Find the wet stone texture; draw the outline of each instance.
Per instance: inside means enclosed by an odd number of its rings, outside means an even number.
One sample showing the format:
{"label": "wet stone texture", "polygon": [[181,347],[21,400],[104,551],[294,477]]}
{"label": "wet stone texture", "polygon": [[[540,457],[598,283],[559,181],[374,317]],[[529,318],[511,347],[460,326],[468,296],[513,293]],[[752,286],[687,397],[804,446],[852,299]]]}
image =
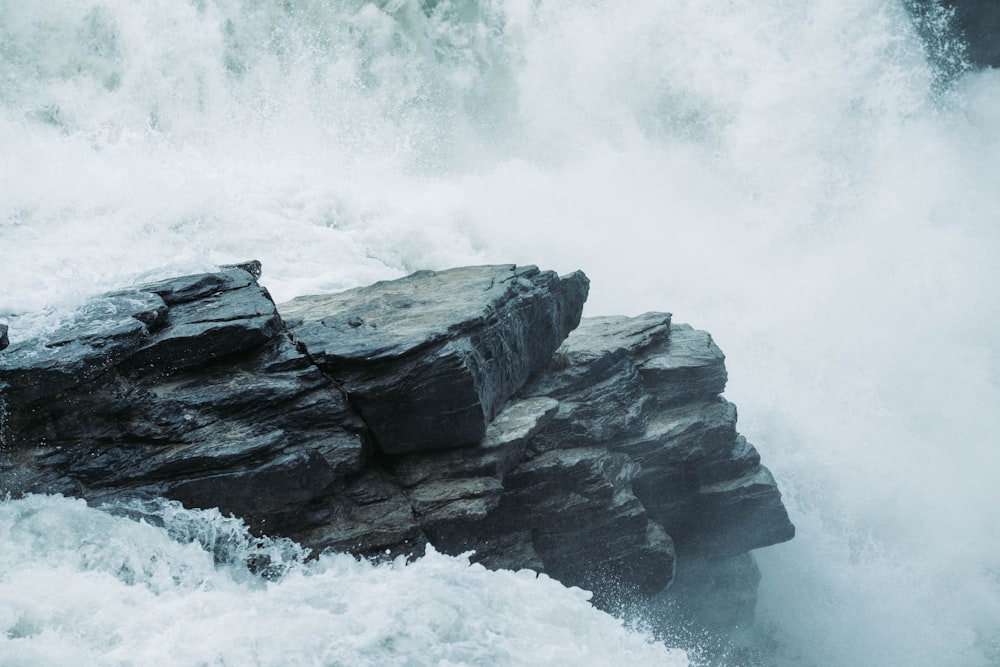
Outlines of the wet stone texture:
{"label": "wet stone texture", "polygon": [[[17,342],[0,352],[0,493],[64,493],[98,503],[131,496],[163,496],[241,516],[257,531],[291,537],[316,550],[330,548],[367,556],[416,555],[429,542],[447,553],[475,551],[474,559],[495,568],[531,568],[595,592],[595,603],[614,609],[631,600],[664,600],[692,607],[726,583],[733,607],[725,618],[741,620],[751,614],[758,575],[747,552],[794,536],[777,487],[754,447],[736,432],[736,408],[721,397],[727,379],[723,355],[709,334],[672,321],[668,313],[580,319],[589,283],[580,271],[563,277],[529,266],[500,265],[429,271],[337,294],[303,297],[277,307],[259,282],[260,264],[251,263],[134,287],[97,297],[66,317],[64,327],[39,339]],[[677,572],[684,573],[683,586],[668,588]]]}
{"label": "wet stone texture", "polygon": [[293,338],[326,373],[337,380],[370,426],[382,452],[394,454],[469,446],[483,439],[487,425],[533,372],[544,366],[568,333],[578,325],[589,284],[580,271],[562,278],[535,268],[509,265],[458,268],[439,272],[424,271],[396,280],[325,296],[301,297],[281,306]]}

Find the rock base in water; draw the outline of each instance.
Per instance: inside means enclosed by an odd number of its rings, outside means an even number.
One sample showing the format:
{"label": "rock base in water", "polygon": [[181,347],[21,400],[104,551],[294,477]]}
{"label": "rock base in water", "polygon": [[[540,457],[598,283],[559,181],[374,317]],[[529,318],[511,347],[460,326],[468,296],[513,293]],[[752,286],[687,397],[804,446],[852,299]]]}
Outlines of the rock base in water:
{"label": "rock base in water", "polygon": [[[592,591],[604,607],[655,595],[671,583],[675,570],[698,573],[698,564],[726,562],[794,535],[777,488],[755,449],[736,430],[736,408],[720,397],[727,381],[723,355],[707,333],[671,321],[667,313],[580,319],[588,284],[581,272],[561,277],[534,267],[486,266],[416,274],[339,294],[298,299],[278,309],[257,281],[261,267],[253,262],[212,273],[183,277],[110,293],[85,304],[53,335],[12,345],[0,354],[0,491],[59,493],[100,501],[135,495],[165,496],[195,507],[216,507],[244,518],[256,531],[285,535],[315,549],[333,548],[367,556],[419,553],[428,541],[446,552],[475,551],[475,559],[493,568],[534,569]],[[710,586],[695,574],[686,587]]]}

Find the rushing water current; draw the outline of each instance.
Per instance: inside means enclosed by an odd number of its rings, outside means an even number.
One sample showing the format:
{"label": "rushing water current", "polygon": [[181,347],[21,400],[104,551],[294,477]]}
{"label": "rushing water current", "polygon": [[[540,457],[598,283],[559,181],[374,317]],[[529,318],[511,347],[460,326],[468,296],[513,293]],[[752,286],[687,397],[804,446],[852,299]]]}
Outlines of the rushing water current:
{"label": "rushing water current", "polygon": [[[774,473],[799,534],[793,541],[756,553],[763,575],[754,634],[773,665],[987,665],[1000,663],[1000,457],[997,422],[1000,394],[1000,72],[964,69],[944,56],[961,52],[933,20],[917,28],[898,0],[654,0],[622,3],[602,0],[73,0],[0,0],[0,318],[15,341],[45,329],[86,296],[131,283],[257,258],[276,301],[397,277],[417,269],[490,262],[532,263],[561,272],[581,268],[593,279],[588,315],[664,310],[711,333],[728,355],[729,397],[741,410],[740,426]],[[685,658],[589,607],[582,594],[528,573],[492,573],[434,552],[411,565],[361,563],[337,554],[304,563],[294,544],[260,544],[219,517],[163,506],[142,522],[58,497],[0,502],[0,665],[683,664]],[[280,572],[263,578],[224,558],[214,565],[212,530],[230,530],[227,544],[276,551]]]}

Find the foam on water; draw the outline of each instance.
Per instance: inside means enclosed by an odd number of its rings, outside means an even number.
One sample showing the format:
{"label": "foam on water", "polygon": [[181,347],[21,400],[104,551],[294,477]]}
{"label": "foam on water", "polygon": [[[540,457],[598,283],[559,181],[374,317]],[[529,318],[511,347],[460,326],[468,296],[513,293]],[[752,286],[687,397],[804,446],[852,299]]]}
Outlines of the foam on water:
{"label": "foam on water", "polygon": [[[532,572],[492,572],[461,557],[447,557],[432,551],[411,565],[401,560],[378,565],[334,553],[306,563],[292,543],[257,540],[235,521],[213,512],[190,512],[168,503],[144,507],[141,513],[162,526],[112,515],[69,499],[36,496],[0,504],[0,665],[15,667],[51,665],[514,665],[687,665],[684,654],[670,650],[587,604],[588,594]],[[267,557],[272,568],[267,579],[250,575],[245,563]]]}
{"label": "foam on water", "polygon": [[43,313],[63,311],[93,293],[137,280],[256,257],[264,262],[264,281],[279,301],[303,293],[335,290],[424,268],[504,260],[588,273],[593,281],[589,315],[662,309],[711,332],[728,355],[729,398],[741,407],[741,426],[775,473],[799,532],[794,541],[758,553],[763,574],[757,631],[777,664],[990,664],[1000,660],[1000,493],[995,480],[1000,371],[997,349],[1000,224],[1000,74],[929,65],[951,49],[929,54],[900,3],[878,0],[636,3],[505,0],[382,1],[172,0],[60,0],[29,4],[0,0],[0,264],[4,272],[0,308],[15,340],[51,323]]}

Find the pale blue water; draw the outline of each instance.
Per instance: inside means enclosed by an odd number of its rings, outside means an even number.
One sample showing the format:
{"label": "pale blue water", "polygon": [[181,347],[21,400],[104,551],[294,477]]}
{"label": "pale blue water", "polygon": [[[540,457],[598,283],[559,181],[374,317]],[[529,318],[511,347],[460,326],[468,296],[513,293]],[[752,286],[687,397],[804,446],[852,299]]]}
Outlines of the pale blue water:
{"label": "pale blue water", "polygon": [[[933,68],[901,4],[887,0],[586,2],[518,0],[411,2],[49,0],[33,4],[0,0],[0,313],[15,339],[51,325],[57,312],[96,292],[137,280],[252,258],[264,261],[264,282],[278,299],[354,286],[424,268],[503,260],[587,272],[593,282],[588,315],[663,310],[712,333],[726,353],[731,378],[727,396],[741,408],[741,426],[775,474],[799,532],[794,542],[758,552],[763,575],[757,628],[780,665],[982,665],[1000,662],[1000,493],[996,484],[1000,366],[997,353],[1000,190],[1000,74],[972,71],[949,81]],[[95,664],[126,664],[140,642],[107,634],[121,622],[140,634],[130,603],[159,618],[215,618],[214,603],[163,590],[132,603],[125,585],[108,605],[123,615],[92,626],[38,612],[38,632],[122,650]],[[57,593],[81,600],[104,589],[72,568]],[[356,586],[375,585],[383,571],[358,566]],[[521,596],[527,610],[546,603],[547,588]],[[417,566],[410,576],[432,589],[441,584]],[[41,553],[18,556],[47,573],[48,559]],[[224,659],[242,662],[245,636]],[[468,566],[435,556],[432,562],[464,572]],[[559,614],[585,614],[577,600]]]}
{"label": "pale blue water", "polygon": [[[295,544],[276,542],[257,543],[242,526],[216,512],[190,512],[166,503],[147,512],[156,526],[90,509],[81,501],[39,496],[0,504],[0,665],[7,667],[73,665],[369,665],[534,665],[625,664],[688,665],[682,652],[672,651],[589,606],[586,593],[532,572],[490,572],[462,557],[447,557],[432,551],[411,565],[400,560],[376,566],[343,554],[330,554],[305,562]],[[247,558],[268,559],[271,577],[261,578],[246,571]]]}

